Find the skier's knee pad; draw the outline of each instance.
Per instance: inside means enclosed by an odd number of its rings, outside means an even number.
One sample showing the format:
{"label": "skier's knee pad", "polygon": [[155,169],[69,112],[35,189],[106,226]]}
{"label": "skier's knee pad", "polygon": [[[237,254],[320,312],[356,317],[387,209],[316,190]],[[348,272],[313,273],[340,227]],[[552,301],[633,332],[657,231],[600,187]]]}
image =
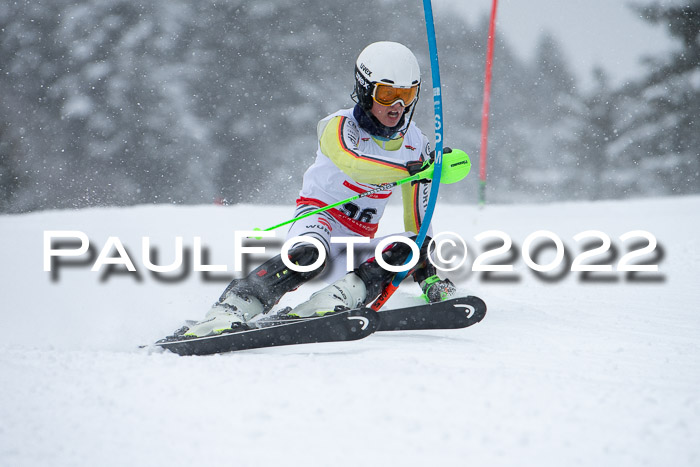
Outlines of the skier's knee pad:
{"label": "skier's knee pad", "polygon": [[[360,265],[354,272],[363,280],[367,289],[367,295],[365,303],[368,303],[376,298],[381,292],[391,281],[395,273],[382,268],[373,257]],[[396,242],[384,249],[382,253],[382,259],[388,264],[392,266],[400,266],[406,263],[412,251],[411,247],[405,243],[401,242]],[[419,264],[423,263],[423,250],[419,259]],[[415,242],[415,236],[414,236],[408,238]]]}
{"label": "skier's knee pad", "polygon": [[[313,264],[318,260],[320,253],[316,247],[308,244],[302,244],[292,248],[288,252],[288,257],[291,262],[299,266],[309,266]],[[323,263],[311,271],[303,272],[295,272],[302,278],[307,281],[315,277],[323,271],[327,263],[327,258]],[[281,258],[278,259],[281,263]]]}

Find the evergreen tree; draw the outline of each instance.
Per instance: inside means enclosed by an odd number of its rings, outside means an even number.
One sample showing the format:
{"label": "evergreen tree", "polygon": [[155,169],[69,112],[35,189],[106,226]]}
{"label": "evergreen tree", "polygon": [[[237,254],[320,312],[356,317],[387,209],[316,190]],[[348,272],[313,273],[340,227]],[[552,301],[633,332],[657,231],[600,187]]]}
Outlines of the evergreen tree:
{"label": "evergreen tree", "polygon": [[577,123],[573,112],[577,100],[575,82],[559,45],[552,35],[544,33],[540,38],[536,51],[536,56],[526,75],[527,88],[520,90],[528,97],[527,106],[519,118],[528,135],[527,145],[521,149],[526,155],[518,168],[519,176],[524,190],[531,193],[531,197],[537,200],[548,200],[577,197],[576,184],[578,179],[576,154],[571,149],[578,143],[572,139]]}
{"label": "evergreen tree", "polygon": [[[304,170],[315,158],[317,120],[338,109],[351,106],[354,60],[365,45],[378,40],[402,41],[416,53],[423,72],[422,96],[414,120],[433,139],[430,63],[420,5],[392,0],[336,3],[319,0],[276,2],[156,0],[144,3],[123,0],[9,2],[0,11],[0,211],[19,212],[39,209],[146,203],[208,203],[218,197],[233,202],[288,202],[296,195]],[[700,192],[699,132],[698,0],[679,6],[650,5],[639,10],[648,21],[665,23],[682,48],[670,58],[651,60],[649,73],[635,84],[612,90],[601,75],[593,94],[578,92],[561,48],[551,36],[542,36],[533,61],[517,58],[502,34],[497,31],[489,135],[489,201],[502,202],[639,194]],[[472,154],[475,182],[478,165],[488,16],[477,17],[474,25],[445,5],[436,8],[445,119],[445,143]],[[475,183],[444,187],[443,200],[476,202]]]}
{"label": "evergreen tree", "polygon": [[602,68],[598,67],[593,69],[594,81],[594,88],[581,99],[581,104],[576,113],[578,120],[576,138],[578,162],[580,166],[580,188],[588,199],[597,200],[614,196],[614,171],[609,154],[609,147],[616,141],[618,134],[616,127],[616,95],[611,88],[607,74]]}
{"label": "evergreen tree", "polygon": [[[700,192],[700,38],[700,1],[696,0],[683,6],[670,6],[659,3],[637,8],[643,18],[649,22],[666,24],[671,36],[680,39],[680,49],[668,59],[649,61],[650,69],[646,77],[623,90],[619,115],[622,143],[612,147],[612,156],[626,165],[637,169],[637,177],[628,177],[627,193],[674,194]],[[648,177],[638,176],[647,172]]]}

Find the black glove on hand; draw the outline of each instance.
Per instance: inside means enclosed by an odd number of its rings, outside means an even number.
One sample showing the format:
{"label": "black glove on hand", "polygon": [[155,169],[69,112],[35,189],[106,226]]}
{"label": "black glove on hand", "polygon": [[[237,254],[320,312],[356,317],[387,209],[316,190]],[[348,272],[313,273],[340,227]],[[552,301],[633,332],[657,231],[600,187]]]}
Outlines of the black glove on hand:
{"label": "black glove on hand", "polygon": [[423,161],[418,160],[416,161],[412,161],[407,163],[406,165],[409,175],[414,175],[429,167],[433,160]]}
{"label": "black glove on hand", "polygon": [[[429,159],[425,161],[412,161],[407,163],[406,165],[409,175],[414,175],[428,168],[432,164],[434,163],[435,157],[435,151],[432,151],[429,155]],[[452,148],[446,147],[442,149],[444,154],[452,152]]]}

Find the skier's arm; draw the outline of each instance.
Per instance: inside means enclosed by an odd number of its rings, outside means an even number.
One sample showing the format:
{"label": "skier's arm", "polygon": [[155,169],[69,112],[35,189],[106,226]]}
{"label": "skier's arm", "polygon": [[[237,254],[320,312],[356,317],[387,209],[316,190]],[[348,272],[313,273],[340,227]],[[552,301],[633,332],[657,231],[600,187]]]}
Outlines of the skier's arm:
{"label": "skier's arm", "polygon": [[359,130],[353,121],[343,116],[337,116],[327,121],[320,122],[318,132],[321,152],[331,159],[335,165],[355,181],[362,183],[377,184],[390,183],[406,177],[410,174],[405,164],[388,158],[377,155],[365,154],[358,151]]}

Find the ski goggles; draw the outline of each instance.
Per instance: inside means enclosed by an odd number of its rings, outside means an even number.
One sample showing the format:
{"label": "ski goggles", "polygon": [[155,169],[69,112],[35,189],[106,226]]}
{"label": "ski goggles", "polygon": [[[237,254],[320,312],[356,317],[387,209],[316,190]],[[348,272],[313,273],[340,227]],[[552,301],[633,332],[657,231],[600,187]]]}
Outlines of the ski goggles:
{"label": "ski goggles", "polygon": [[406,107],[413,103],[416,98],[418,93],[419,85],[414,85],[409,88],[395,87],[389,84],[379,83],[375,83],[372,95],[373,100],[382,105],[386,106],[390,106],[400,101],[404,107]]}

